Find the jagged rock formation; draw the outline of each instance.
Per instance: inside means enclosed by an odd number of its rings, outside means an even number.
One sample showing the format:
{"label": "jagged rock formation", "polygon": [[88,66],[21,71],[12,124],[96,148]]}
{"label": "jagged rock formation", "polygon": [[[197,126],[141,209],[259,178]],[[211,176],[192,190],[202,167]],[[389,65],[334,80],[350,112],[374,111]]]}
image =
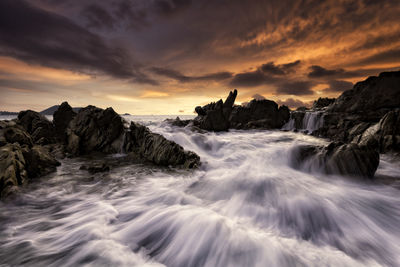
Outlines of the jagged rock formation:
{"label": "jagged rock formation", "polygon": [[295,168],[311,172],[319,172],[329,174],[337,174],[351,176],[357,176],[369,178],[373,177],[379,164],[379,153],[374,147],[364,146],[360,146],[356,144],[345,144],[336,142],[332,142],[327,147],[311,146],[300,146],[293,149],[291,156],[291,165]]}
{"label": "jagged rock formation", "polygon": [[63,142],[67,139],[67,135],[66,130],[68,126],[71,121],[76,115],[77,114],[73,109],[67,102],[63,102],[54,113],[53,116],[53,122],[55,129],[55,131],[59,141]]}
{"label": "jagged rock formation", "polygon": [[[209,131],[226,131],[231,128],[236,129],[252,129],[256,128],[271,129],[281,128],[288,120],[290,115],[290,111],[288,107],[284,106],[279,107],[274,101],[268,100],[258,100],[254,99],[245,106],[233,105],[237,96],[237,90],[236,90],[230,92],[224,103],[222,99],[217,102],[213,102],[202,107],[198,106],[194,109],[198,115],[192,122],[193,125],[201,129]],[[167,121],[173,125],[180,126],[190,125],[191,121],[186,121],[183,123],[177,120],[173,121]]]}
{"label": "jagged rock formation", "polygon": [[176,166],[181,166],[184,168],[194,168],[200,165],[200,158],[194,152],[187,152],[179,145],[166,139],[161,135],[153,133],[146,127],[136,123],[132,122],[125,136],[125,140],[123,146],[125,151],[133,153],[138,157],[148,160],[158,165],[167,166],[171,165]]}
{"label": "jagged rock formation", "polygon": [[323,98],[319,97],[313,104],[312,109],[321,109],[327,107],[335,102],[336,99],[334,98]]}
{"label": "jagged rock formation", "polygon": [[[55,156],[62,158],[66,151],[71,156],[87,155],[94,152],[109,153],[117,153],[123,150],[136,160],[143,162],[151,162],[157,165],[178,167],[191,169],[200,165],[200,158],[194,153],[185,151],[182,147],[158,134],[152,133],[147,127],[134,123],[126,128],[125,122],[112,108],[102,109],[92,106],[81,109],[78,113],[74,112],[67,102],[63,102],[54,114],[54,124],[38,113],[30,110],[20,112],[16,121],[0,121],[0,198],[6,196],[19,186],[24,185],[28,180],[54,172],[60,163],[56,160]],[[90,166],[86,169],[92,173],[109,170],[108,166]]]}
{"label": "jagged rock formation", "polygon": [[1,121],[0,124],[0,198],[6,196],[14,191],[16,187],[26,184],[29,179],[45,175],[55,170],[58,165],[60,164],[46,148],[39,145],[34,144],[31,136],[24,128],[13,121]]}
{"label": "jagged rock formation", "polygon": [[225,131],[229,129],[230,125],[230,121],[229,121],[232,110],[237,94],[236,88],[233,92],[231,91],[224,103],[221,98],[217,103],[211,103],[203,107],[197,106],[199,107],[194,108],[198,115],[195,119],[194,122],[195,125],[202,129],[210,131]]}
{"label": "jagged rock formation", "polygon": [[18,122],[25,130],[28,133],[32,136],[33,141],[37,144],[42,144],[40,145],[48,144],[56,142],[54,125],[48,119],[42,115],[36,112],[31,110],[21,111],[18,115]]}

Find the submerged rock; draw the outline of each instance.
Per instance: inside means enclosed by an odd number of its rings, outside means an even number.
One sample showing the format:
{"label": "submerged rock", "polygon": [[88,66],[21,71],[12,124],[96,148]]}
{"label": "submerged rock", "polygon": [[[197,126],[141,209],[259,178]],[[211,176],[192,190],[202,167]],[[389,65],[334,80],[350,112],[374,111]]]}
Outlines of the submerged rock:
{"label": "submerged rock", "polygon": [[346,144],[334,142],[324,147],[306,145],[308,146],[299,146],[293,149],[291,156],[291,164],[293,168],[314,172],[319,172],[329,174],[336,174],[352,176],[356,176],[372,178],[379,164],[379,152],[373,147],[361,146],[354,144]]}
{"label": "submerged rock", "polygon": [[96,163],[92,163],[85,165],[83,165],[79,168],[82,170],[86,170],[90,173],[93,174],[102,172],[106,172],[110,171],[110,166],[105,163],[106,162],[102,162],[98,163],[98,162]]}

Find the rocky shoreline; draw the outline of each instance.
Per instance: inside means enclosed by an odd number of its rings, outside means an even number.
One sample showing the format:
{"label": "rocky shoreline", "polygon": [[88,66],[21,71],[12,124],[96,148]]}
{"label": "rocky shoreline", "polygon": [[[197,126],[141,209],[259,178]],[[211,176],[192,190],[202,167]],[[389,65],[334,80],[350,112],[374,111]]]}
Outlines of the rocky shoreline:
{"label": "rocky shoreline", "polygon": [[[287,106],[280,106],[272,100],[258,100],[254,99],[244,106],[234,104],[237,95],[237,91],[230,92],[224,103],[222,100],[194,108],[198,115],[194,120],[183,121],[178,118],[174,120],[167,120],[170,124],[182,127],[189,127],[194,130],[219,131],[226,131],[230,129],[275,129],[295,131],[299,131],[319,137],[328,139],[332,141],[327,147],[303,147],[295,151],[293,167],[313,171],[319,170],[324,173],[366,177],[372,178],[379,164],[379,153],[393,153],[398,154],[400,150],[400,71],[382,73],[377,77],[371,77],[354,85],[353,89],[343,92],[337,99],[327,98],[320,98],[315,101],[311,110],[304,107],[291,111]],[[313,166],[304,167],[307,161],[318,162]]]}
{"label": "rocky shoreline", "polygon": [[[54,115],[52,122],[39,113],[29,110],[20,112],[17,119],[9,121],[0,121],[0,199],[18,190],[18,186],[23,186],[33,179],[56,171],[56,167],[62,164],[58,161],[65,157],[75,157],[98,153],[106,154],[122,152],[126,154],[126,161],[149,163],[161,166],[168,166],[187,169],[192,169],[200,166],[200,157],[192,152],[186,151],[179,145],[166,139],[162,136],[152,132],[146,127],[133,122],[129,125],[111,108],[103,109],[91,106],[81,109],[77,114],[67,102],[63,102]],[[109,166],[87,166],[89,172],[107,171]]]}
{"label": "rocky shoreline", "polygon": [[[353,89],[346,91],[336,99],[321,98],[316,101],[311,109],[299,108],[293,111],[270,100],[253,100],[243,106],[234,104],[238,93],[237,90],[231,91],[225,101],[221,100],[194,109],[198,115],[194,120],[167,120],[171,125],[190,128],[195,131],[227,131],[231,129],[273,129],[299,131],[331,140],[330,144],[324,147],[308,146],[295,147],[292,152],[292,167],[305,171],[315,171],[324,173],[373,178],[379,164],[379,153],[400,153],[400,71],[383,73],[376,77],[371,77],[355,85]],[[84,107],[77,112],[65,101],[58,108],[54,114],[52,123],[39,113],[29,110],[20,112],[17,119],[9,121],[0,121],[0,198],[7,196],[31,180],[55,171],[60,164],[59,160],[65,157],[75,157],[99,153],[105,154],[126,153],[126,161],[149,163],[161,166],[168,166],[187,169],[194,169],[200,165],[200,157],[192,152],[186,151],[179,145],[151,131],[146,127],[134,122],[128,123],[111,108],[103,109],[92,106]],[[109,165],[95,163],[81,168],[92,173],[108,171]]]}

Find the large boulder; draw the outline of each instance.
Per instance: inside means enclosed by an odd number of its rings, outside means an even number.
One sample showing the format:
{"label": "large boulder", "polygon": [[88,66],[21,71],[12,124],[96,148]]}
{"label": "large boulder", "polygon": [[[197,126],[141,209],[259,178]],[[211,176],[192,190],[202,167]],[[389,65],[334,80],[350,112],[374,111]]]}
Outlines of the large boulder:
{"label": "large boulder", "polygon": [[54,113],[53,116],[53,122],[55,129],[56,134],[58,139],[64,144],[67,140],[67,135],[66,130],[68,126],[71,121],[76,115],[76,113],[68,103],[69,102],[63,102]]}
{"label": "large boulder", "polygon": [[229,129],[230,125],[229,120],[232,110],[237,94],[236,88],[233,92],[231,91],[224,103],[221,98],[217,103],[211,103],[203,107],[197,106],[199,107],[194,108],[198,115],[194,120],[194,124],[200,128],[205,130],[212,131],[225,131]]}
{"label": "large boulder", "polygon": [[92,106],[88,106],[88,107],[81,109],[75,117],[71,121],[67,130],[67,151],[74,155],[87,154],[95,151],[109,153],[117,153],[119,148],[119,147],[112,143],[123,136],[124,128],[123,119],[111,108],[103,109]]}
{"label": "large boulder", "polygon": [[368,145],[375,144],[378,146],[381,153],[385,153],[391,151],[400,151],[400,110],[396,109],[387,113],[379,122],[365,129],[362,133],[358,135],[354,142],[363,145]]}
{"label": "large boulder", "polygon": [[25,168],[26,163],[23,155],[21,146],[16,143],[14,144],[7,144],[0,147],[0,198],[4,197],[11,193],[15,187],[24,184],[27,180],[28,174]]}
{"label": "large boulder", "polygon": [[19,125],[14,121],[0,121],[0,146],[4,145],[8,143],[17,143],[21,145],[25,145],[32,146],[33,142],[31,136],[25,131],[23,127]]}
{"label": "large boulder", "polygon": [[56,167],[60,165],[60,162],[57,161],[54,156],[50,153],[48,149],[40,145],[36,145],[31,148],[24,147],[22,150],[23,155],[26,163],[25,167],[28,173],[29,178],[34,178],[43,176],[55,171],[56,171]]}
{"label": "large boulder", "polygon": [[332,142],[326,147],[306,145],[295,147],[291,152],[290,164],[295,168],[310,172],[319,172],[329,174],[338,174],[348,176],[355,176],[371,178],[373,177],[379,164],[379,153],[375,147],[365,146],[360,146],[356,144],[345,144],[338,142]]}
{"label": "large boulder", "polygon": [[159,134],[153,133],[146,127],[137,123],[131,122],[129,129],[125,136],[124,145],[124,151],[133,153],[138,156],[138,157],[154,163],[158,165],[180,167],[192,169],[198,167],[200,164],[200,160],[199,156],[192,152],[186,151],[179,145],[174,142],[168,140]]}
{"label": "large boulder", "polygon": [[55,129],[53,124],[46,117],[42,115],[37,112],[30,110],[22,111],[18,114],[18,122],[31,136],[34,142],[41,145],[51,143],[56,143]]}
{"label": "large boulder", "polygon": [[343,92],[329,109],[330,113],[331,112],[359,113],[365,117],[369,117],[372,119],[378,120],[389,110],[400,107],[400,71],[396,71],[394,72],[383,72],[378,77],[372,76],[364,81],[356,83],[353,88],[353,89]]}
{"label": "large boulder", "polygon": [[335,98],[323,98],[319,97],[313,104],[312,109],[321,109],[327,107],[335,102]]}
{"label": "large boulder", "polygon": [[258,100],[254,99],[245,106],[235,106],[231,114],[230,119],[230,123],[232,128],[244,129],[255,128],[263,128],[270,129],[281,128],[289,119],[290,115],[290,111],[286,106],[282,106],[278,108],[278,104],[273,101],[264,99],[265,100]]}

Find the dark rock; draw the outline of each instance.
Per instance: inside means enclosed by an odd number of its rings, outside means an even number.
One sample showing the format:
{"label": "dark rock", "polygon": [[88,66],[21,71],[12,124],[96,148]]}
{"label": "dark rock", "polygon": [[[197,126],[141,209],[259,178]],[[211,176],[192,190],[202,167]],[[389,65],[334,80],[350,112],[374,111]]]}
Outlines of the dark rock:
{"label": "dark rock", "polygon": [[70,123],[67,132],[68,139],[67,148],[68,152],[74,155],[87,154],[95,151],[109,153],[115,153],[119,152],[119,146],[112,143],[123,136],[124,130],[123,120],[111,107],[104,110],[93,106],[89,106],[80,110]]}
{"label": "dark rock", "polygon": [[129,128],[129,132],[126,133],[126,139],[124,145],[124,150],[127,152],[132,152],[140,157],[145,159],[158,165],[169,166],[176,166],[186,168],[197,168],[200,164],[200,158],[194,152],[187,152],[179,145],[166,139],[162,136],[152,132],[146,127],[133,122],[132,122]]}
{"label": "dark rock", "polygon": [[76,116],[76,112],[74,112],[72,108],[67,102],[63,102],[54,113],[53,118],[53,122],[55,129],[56,134],[58,139],[63,143],[67,143],[67,135],[66,130],[68,126],[72,119]]}
{"label": "dark rock", "polygon": [[7,144],[1,147],[0,148],[0,198],[3,198],[13,191],[14,186],[19,186],[23,184],[27,181],[28,175],[25,169],[25,165],[26,165],[20,144]]}
{"label": "dark rock", "polygon": [[240,128],[244,129],[249,128],[260,128],[271,129],[280,128],[289,120],[290,114],[289,110],[286,106],[282,106],[278,109],[278,104],[273,101],[269,100],[260,100],[252,99],[245,107],[241,106],[235,106],[232,112],[230,117],[230,121],[231,127],[236,128]]}
{"label": "dark rock", "polygon": [[345,144],[338,142],[334,142],[325,147],[309,146],[300,146],[293,149],[291,156],[291,165],[295,168],[313,172],[320,172],[328,174],[337,174],[351,176],[367,177],[372,178],[379,164],[379,152],[374,148],[366,146],[361,146],[354,144]]}
{"label": "dark rock", "polygon": [[342,93],[335,102],[329,109],[332,112],[361,113],[371,116],[382,108],[386,110],[400,107],[400,92],[399,88],[400,84],[400,71],[395,72],[386,72],[382,73],[377,77],[374,76],[370,77],[364,81],[356,83],[353,88]]}
{"label": "dark rock", "polygon": [[306,111],[310,109],[304,106],[301,106],[297,108],[296,111]]}
{"label": "dark rock", "polygon": [[194,125],[202,129],[210,131],[224,131],[228,130],[230,126],[229,119],[230,115],[232,111],[233,105],[237,95],[237,91],[236,88],[233,92],[231,91],[224,103],[221,99],[215,103],[211,103],[203,107],[196,107],[195,111],[199,114],[194,120]]}
{"label": "dark rock", "polygon": [[40,140],[40,144],[54,143],[56,142],[55,133],[55,129],[53,125],[47,118],[40,114],[36,112],[31,110],[21,111],[18,115],[18,122],[31,136],[34,142],[36,143]]}
{"label": "dark rock", "polygon": [[319,97],[313,104],[312,109],[320,109],[328,106],[334,103],[335,102],[335,98],[323,98]]}
{"label": "dark rock", "polygon": [[86,170],[90,173],[92,174],[102,172],[106,172],[110,171],[110,166],[109,166],[104,162],[97,163],[99,162],[95,163],[92,163],[87,165],[83,165],[79,168],[82,170]]}
{"label": "dark rock", "polygon": [[166,122],[173,126],[182,127],[186,127],[190,123],[193,121],[189,120],[182,120],[178,117],[175,118],[177,119],[166,119],[165,122]]}
{"label": "dark rock", "polygon": [[13,121],[0,121],[0,146],[4,145],[8,143],[18,143],[21,145],[25,145],[32,146],[33,142],[31,137],[24,129],[24,128],[19,125],[18,125]]}
{"label": "dark rock", "polygon": [[50,173],[56,171],[56,167],[60,165],[60,164],[50,152],[44,147],[39,145],[35,145],[31,149],[23,148],[22,151],[26,164],[25,167],[28,173],[29,178],[34,178],[42,176]]}

